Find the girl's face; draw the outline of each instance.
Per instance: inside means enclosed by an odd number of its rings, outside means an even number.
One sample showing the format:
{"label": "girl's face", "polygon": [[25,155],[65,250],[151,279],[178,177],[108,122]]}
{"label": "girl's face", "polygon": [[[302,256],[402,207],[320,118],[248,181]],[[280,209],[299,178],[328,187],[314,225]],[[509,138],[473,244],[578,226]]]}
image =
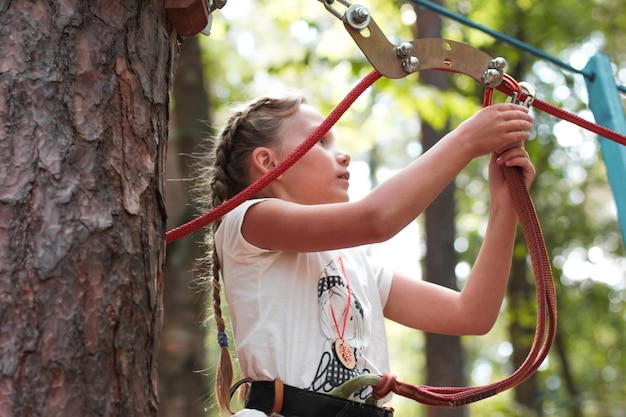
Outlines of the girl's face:
{"label": "girl's face", "polygon": [[[336,144],[334,135],[331,129],[326,135],[289,169],[283,175],[281,181],[289,200],[302,204],[319,204],[345,202],[349,199],[348,195],[349,177],[348,166],[350,162],[350,156],[339,148]],[[280,157],[284,158],[306,139],[325,119],[316,109],[303,103],[297,112],[285,121],[285,125],[281,132]]]}

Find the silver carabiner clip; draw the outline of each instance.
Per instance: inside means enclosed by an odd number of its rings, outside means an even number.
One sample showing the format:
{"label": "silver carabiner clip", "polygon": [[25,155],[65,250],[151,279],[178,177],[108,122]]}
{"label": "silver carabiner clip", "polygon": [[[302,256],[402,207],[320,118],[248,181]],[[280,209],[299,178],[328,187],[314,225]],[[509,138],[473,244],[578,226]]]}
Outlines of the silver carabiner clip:
{"label": "silver carabiner clip", "polygon": [[520,82],[520,88],[521,86],[523,92],[525,92],[527,96],[522,103],[519,103],[522,105],[528,108],[530,108],[532,105],[536,97],[536,92],[534,88],[532,85],[526,82]]}
{"label": "silver carabiner clip", "polygon": [[525,94],[524,101],[520,100],[520,92],[514,92],[510,98],[507,102],[513,103],[524,106],[530,109],[536,97],[536,92],[533,86],[526,82],[519,82],[519,87],[520,85],[521,92]]}

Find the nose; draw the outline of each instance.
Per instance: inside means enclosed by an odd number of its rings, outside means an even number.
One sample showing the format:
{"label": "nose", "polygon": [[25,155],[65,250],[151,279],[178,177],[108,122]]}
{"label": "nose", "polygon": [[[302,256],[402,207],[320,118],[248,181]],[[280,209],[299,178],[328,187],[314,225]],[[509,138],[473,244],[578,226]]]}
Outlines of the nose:
{"label": "nose", "polygon": [[337,158],[338,162],[342,165],[348,166],[351,160],[351,157],[349,153],[342,151],[344,150],[339,149],[337,153]]}

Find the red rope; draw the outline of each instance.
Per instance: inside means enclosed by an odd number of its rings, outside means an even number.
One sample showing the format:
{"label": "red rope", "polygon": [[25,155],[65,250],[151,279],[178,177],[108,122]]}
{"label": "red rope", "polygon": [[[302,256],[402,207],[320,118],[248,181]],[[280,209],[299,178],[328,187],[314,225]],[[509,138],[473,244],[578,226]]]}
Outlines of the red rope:
{"label": "red rope", "polygon": [[[392,392],[428,405],[456,407],[489,397],[518,385],[532,375],[545,359],[553,342],[556,330],[556,300],[549,259],[541,230],[532,201],[525,186],[523,177],[519,169],[506,167],[505,178],[513,196],[515,205],[529,250],[535,275],[538,306],[537,323],[535,340],[526,360],[511,376],[495,383],[477,387],[443,387],[417,386],[397,381],[396,377],[391,375],[383,375],[381,381],[373,390],[373,398],[381,398]],[[382,76],[378,71],[374,70],[355,87],[314,132],[300,144],[297,148],[272,170],[231,199],[202,216],[167,233],[165,242],[170,243],[211,223],[255,195],[288,169],[322,138],[360,95]],[[510,78],[505,78],[507,87],[521,98],[519,85]],[[485,89],[484,106],[491,105],[494,89]]]}
{"label": "red rope", "polygon": [[[537,308],[537,324],[534,342],[525,361],[512,375],[498,382],[478,387],[443,387],[417,386],[397,381],[395,376],[386,374],[382,376],[381,382],[373,388],[373,398],[381,398],[392,392],[428,405],[454,407],[467,404],[489,397],[516,386],[531,376],[546,358],[555,338],[557,317],[556,296],[549,259],[542,232],[532,200],[525,186],[523,176],[519,168],[505,167],[504,172],[507,184],[511,192],[531,258],[536,284]],[[280,163],[265,175],[238,194],[207,213],[166,233],[166,243],[170,243],[198,230],[211,223],[255,195],[288,169],[322,138],[360,95],[382,76],[377,70],[373,70],[358,84],[311,135]],[[612,130],[588,121],[578,116],[536,98],[532,105],[538,109],[576,124],[590,131],[614,141],[626,145],[626,137]],[[519,100],[523,101],[528,96],[511,77],[505,75],[504,81],[497,89],[510,96],[517,92]],[[483,106],[492,105],[493,89],[486,88]]]}
{"label": "red rope", "polygon": [[[589,131],[623,145],[626,145],[626,135],[621,134],[604,126],[591,122],[575,114],[560,108],[554,105],[539,99],[535,98],[532,105],[537,109],[577,125]],[[498,90],[510,96],[514,93],[513,87],[510,83],[504,82],[498,87]],[[519,92],[522,100],[527,97],[527,93],[523,92]]]}
{"label": "red rope", "polygon": [[382,76],[377,70],[373,70],[363,79],[352,90],[317,128],[293,151],[282,161],[267,173],[238,194],[205,214],[166,233],[166,243],[171,243],[210,224],[241,204],[254,196],[282,174],[296,162],[322,138],[361,94]]}
{"label": "red rope", "polygon": [[[370,86],[382,76],[377,70],[373,70],[355,87],[319,127],[297,148],[289,156],[273,169],[234,197],[203,215],[166,233],[166,243],[171,243],[206,226],[224,215],[248,199],[255,195],[289,168],[311,148],[318,140],[324,136],[356,99]],[[626,146],[626,136],[600,125],[586,120],[577,115],[535,98],[532,105],[540,110],[575,124],[601,136]],[[523,91],[518,91],[510,82],[506,82],[508,75],[497,89],[511,97],[516,91],[521,101],[529,96]],[[489,88],[485,90],[484,105],[490,105],[493,95],[493,89]]]}
{"label": "red rope", "polygon": [[[518,167],[504,167],[505,179],[513,197],[516,210],[530,254],[536,281],[537,319],[535,339],[526,359],[515,372],[503,380],[487,385],[475,387],[443,387],[417,386],[397,381],[395,376],[383,375],[380,383],[375,387],[372,394],[374,398],[382,398],[390,392],[433,406],[449,406],[454,407],[467,404],[489,397],[516,386],[530,377],[546,358],[555,338],[557,317],[556,296],[550,263],[542,232],[532,200],[525,185],[523,174]],[[514,92],[521,93],[521,87],[511,78],[505,75],[505,83]],[[493,89],[485,89],[484,106],[492,105]]]}

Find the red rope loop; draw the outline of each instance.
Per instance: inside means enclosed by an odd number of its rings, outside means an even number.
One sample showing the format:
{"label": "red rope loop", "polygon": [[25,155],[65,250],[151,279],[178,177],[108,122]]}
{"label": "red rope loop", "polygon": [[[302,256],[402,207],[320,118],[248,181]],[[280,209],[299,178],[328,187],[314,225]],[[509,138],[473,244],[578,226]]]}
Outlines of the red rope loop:
{"label": "red rope loop", "polygon": [[381,375],[381,380],[377,386],[373,387],[372,397],[377,400],[384,398],[388,394],[396,389],[397,389],[397,379],[396,375],[386,374]]}
{"label": "red rope loop", "polygon": [[[518,385],[530,377],[546,358],[555,338],[557,314],[556,303],[556,295],[549,258],[534,205],[526,187],[521,169],[517,167],[503,167],[507,184],[511,193],[529,251],[535,276],[537,304],[537,319],[535,339],[526,359],[515,372],[503,380],[487,385],[475,387],[443,387],[417,386],[397,381],[394,377],[383,375],[381,381],[373,390],[375,398],[381,398],[390,392],[409,398],[427,405],[455,407],[468,404],[494,395]],[[513,93],[517,93],[520,100],[525,100],[522,89],[517,81],[505,74],[503,85]],[[484,106],[492,105],[493,89],[485,89]]]}
{"label": "red rope loop", "polygon": [[[529,196],[520,172],[514,168],[505,168],[505,175],[513,196],[524,234],[529,247],[537,284],[538,316],[535,340],[526,360],[510,377],[495,383],[479,387],[442,387],[416,386],[398,381],[395,376],[383,375],[381,383],[374,387],[375,398],[382,398],[390,392],[430,405],[455,407],[483,399],[508,389],[526,380],[541,364],[547,355],[554,339],[556,324],[556,296],[552,279],[549,260],[532,201]],[[328,131],[360,95],[382,75],[374,70],[355,87],[314,132],[276,167],[235,196],[202,216],[167,233],[165,242],[170,243],[211,223],[255,195],[288,169],[325,135]],[[524,94],[516,81],[509,77],[505,77],[504,87],[505,91],[517,92],[518,96]],[[490,105],[493,97],[493,89],[485,89],[484,106]],[[546,319],[548,323],[546,332]]]}

